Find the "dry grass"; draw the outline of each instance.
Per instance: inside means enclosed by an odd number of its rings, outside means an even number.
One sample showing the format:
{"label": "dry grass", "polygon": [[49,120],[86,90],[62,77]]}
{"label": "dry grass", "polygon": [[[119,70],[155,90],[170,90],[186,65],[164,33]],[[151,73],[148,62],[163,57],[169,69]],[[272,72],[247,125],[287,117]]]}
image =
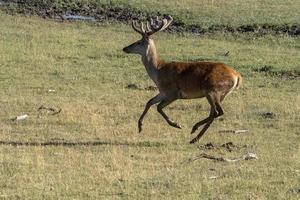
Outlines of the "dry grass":
{"label": "dry grass", "polygon": [[[242,73],[245,80],[243,87],[229,96],[224,102],[225,116],[214,123],[198,145],[188,145],[190,128],[195,122],[208,114],[208,106],[205,100],[178,101],[169,107],[166,112],[184,126],[183,130],[176,130],[166,124],[153,108],[145,120],[143,134],[137,134],[137,121],[146,101],[157,92],[151,91],[126,89],[127,84],[133,83],[143,87],[152,85],[138,57],[124,55],[120,49],[137,38],[128,27],[118,24],[92,26],[81,23],[59,23],[32,17],[8,16],[0,13],[0,61],[1,65],[0,78],[0,152],[0,199],[273,199],[298,199],[299,179],[299,99],[299,79],[289,79],[266,75],[252,70],[271,64],[275,70],[297,70],[299,63],[299,40],[295,38],[266,36],[257,41],[249,38],[245,41],[242,36],[236,38],[226,35],[196,37],[189,35],[170,35],[161,33],[156,38],[161,55],[168,60],[186,60],[209,59],[225,62],[233,66]],[[230,164],[220,163],[207,160],[199,160],[186,165],[181,162],[202,152],[232,158],[248,152],[255,152],[260,159]],[[230,141],[241,148],[232,152],[221,149],[208,150],[200,147],[207,143],[223,144]],[[62,108],[62,112],[56,116],[37,112],[39,105]],[[249,133],[237,135],[229,133],[222,135],[219,131],[230,129],[250,129]],[[9,118],[23,113],[29,114],[29,119],[15,123]],[[230,51],[230,57],[222,56],[226,51]],[[267,112],[275,113],[269,119]],[[218,175],[217,179],[209,178]],[[50,88],[56,92],[49,92]]]}

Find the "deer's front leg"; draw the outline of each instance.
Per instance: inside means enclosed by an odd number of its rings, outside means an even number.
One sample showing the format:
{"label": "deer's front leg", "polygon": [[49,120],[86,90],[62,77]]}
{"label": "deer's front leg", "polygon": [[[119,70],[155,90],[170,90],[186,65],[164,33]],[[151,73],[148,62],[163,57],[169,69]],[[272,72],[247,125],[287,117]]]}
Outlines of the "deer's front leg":
{"label": "deer's front leg", "polygon": [[143,120],[146,114],[152,105],[153,105],[160,102],[160,100],[161,102],[163,98],[161,94],[158,94],[158,95],[150,99],[147,103],[143,112],[140,117],[138,121],[138,126],[139,134],[142,130],[142,126]]}
{"label": "deer's front leg", "polygon": [[181,126],[177,123],[173,121],[168,117],[166,113],[163,112],[163,108],[167,106],[173,102],[178,99],[177,96],[178,95],[170,95],[165,98],[158,104],[157,109],[157,110],[163,117],[170,126],[181,129]]}

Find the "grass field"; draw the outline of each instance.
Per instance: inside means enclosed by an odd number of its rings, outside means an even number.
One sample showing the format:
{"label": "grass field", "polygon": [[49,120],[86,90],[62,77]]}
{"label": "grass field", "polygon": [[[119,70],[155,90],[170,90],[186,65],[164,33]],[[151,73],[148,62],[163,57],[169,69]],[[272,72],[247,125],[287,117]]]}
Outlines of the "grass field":
{"label": "grass field", "polygon": [[129,6],[136,9],[154,12],[169,13],[188,24],[200,24],[207,27],[216,24],[237,26],[247,24],[261,24],[265,23],[278,24],[288,24],[299,23],[300,15],[298,11],[300,5],[299,1],[291,0],[230,0],[178,0],[174,1],[164,0],[159,1],[147,0],[137,1],[139,0],[95,0],[96,2],[104,4],[109,4],[127,7]]}
{"label": "grass field", "polygon": [[[259,38],[238,34],[231,35],[221,33],[199,37],[187,33],[181,34],[158,33],[155,37],[160,56],[168,61],[175,60],[211,60],[224,62],[232,66],[244,76],[244,83],[240,90],[234,92],[224,100],[225,115],[214,123],[198,144],[193,145],[187,144],[192,137],[189,133],[194,123],[207,116],[210,109],[205,99],[178,101],[168,107],[165,111],[183,126],[182,130],[174,129],[166,124],[153,107],[145,119],[143,133],[137,134],[137,120],[142,111],[147,100],[158,92],[142,89],[153,85],[138,57],[124,54],[120,49],[139,38],[128,25],[117,23],[92,25],[79,22],[60,22],[42,19],[38,17],[11,16],[0,12],[0,152],[0,199],[258,199],[299,199],[300,177],[299,147],[300,137],[300,86],[299,82],[300,44],[299,37],[295,37],[267,35]],[[259,159],[229,163],[201,159],[188,163],[184,161],[203,153],[230,158],[238,157],[248,152],[256,153]],[[204,144],[211,143],[219,146],[231,141],[237,147],[232,151],[222,148],[206,149]],[[37,110],[41,105],[62,109],[61,113],[54,115]],[[249,132],[241,134],[227,133],[220,133],[221,130],[249,129]],[[11,118],[22,114],[29,114],[25,121],[12,121]],[[136,90],[127,88],[127,84],[137,84],[141,89]],[[146,1],[145,5],[151,6],[151,1]],[[224,56],[228,50],[230,56]]]}

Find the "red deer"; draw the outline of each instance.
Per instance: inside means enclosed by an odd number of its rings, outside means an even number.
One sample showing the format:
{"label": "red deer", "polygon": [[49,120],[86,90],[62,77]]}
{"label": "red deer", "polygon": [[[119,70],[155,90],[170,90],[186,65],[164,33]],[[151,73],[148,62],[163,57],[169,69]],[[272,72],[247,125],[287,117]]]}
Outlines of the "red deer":
{"label": "red deer", "polygon": [[149,100],[146,105],[144,110],[139,119],[138,124],[139,133],[140,131],[141,133],[143,120],[146,114],[151,106],[158,103],[157,110],[171,127],[182,128],[179,124],[171,120],[163,110],[167,106],[178,99],[190,99],[206,97],[211,107],[209,116],[206,118],[196,123],[193,127],[191,133],[194,133],[200,126],[205,125],[196,137],[189,142],[194,143],[200,139],[214,120],[216,118],[224,114],[221,104],[226,95],[240,86],[242,79],[239,73],[238,73],[230,67],[222,63],[212,62],[171,62],[167,63],[160,59],[157,53],[154,41],[151,37],[154,33],[164,30],[170,25],[173,19],[170,15],[161,20],[157,19],[148,21],[147,22],[145,27],[143,23],[139,24],[135,21],[132,21],[132,28],[143,37],[139,40],[123,49],[123,52],[137,54],[141,55],[142,61],[150,78],[154,81],[158,88],[159,94]]}

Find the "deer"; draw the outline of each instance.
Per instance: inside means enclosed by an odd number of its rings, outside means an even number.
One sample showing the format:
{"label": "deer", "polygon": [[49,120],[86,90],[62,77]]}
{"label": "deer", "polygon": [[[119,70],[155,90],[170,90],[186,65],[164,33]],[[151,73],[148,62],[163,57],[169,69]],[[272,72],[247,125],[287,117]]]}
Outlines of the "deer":
{"label": "deer", "polygon": [[181,129],[180,125],[168,117],[168,115],[162,110],[166,107],[178,99],[187,99],[206,98],[210,106],[210,112],[208,117],[195,123],[191,131],[191,134],[195,133],[203,124],[202,130],[190,142],[191,144],[197,142],[207,130],[216,118],[221,117],[224,113],[221,104],[225,97],[235,89],[239,88],[242,82],[242,76],[231,67],[223,63],[203,61],[187,62],[166,62],[159,57],[152,35],[169,27],[173,20],[173,18],[169,15],[160,20],[159,18],[147,20],[145,27],[143,22],[138,23],[136,20],[131,21],[133,30],[140,34],[142,38],[128,46],[123,48],[123,52],[130,54],[136,54],[140,55],[143,64],[149,76],[157,86],[159,93],[148,101],[138,121],[138,131],[141,132],[144,118],[151,106],[157,104],[157,110],[164,119],[170,126]]}

